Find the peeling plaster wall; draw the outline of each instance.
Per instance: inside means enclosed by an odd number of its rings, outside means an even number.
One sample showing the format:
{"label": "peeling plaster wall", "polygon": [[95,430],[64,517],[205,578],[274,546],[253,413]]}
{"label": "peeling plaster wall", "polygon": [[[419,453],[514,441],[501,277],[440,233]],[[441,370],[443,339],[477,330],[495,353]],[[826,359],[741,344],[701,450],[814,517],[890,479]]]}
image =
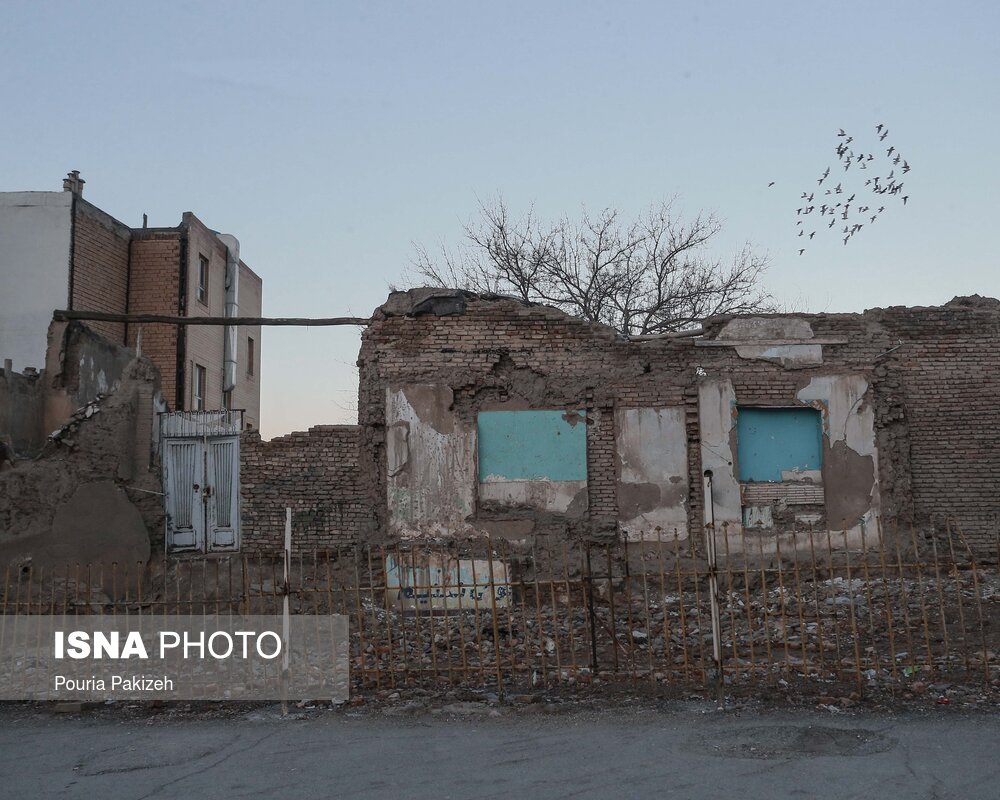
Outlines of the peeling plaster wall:
{"label": "peeling plaster wall", "polygon": [[827,501],[827,523],[830,529],[837,532],[848,531],[852,539],[861,537],[862,525],[870,535],[875,533],[879,501],[874,421],[874,410],[865,400],[870,385],[863,376],[857,375],[815,376],[796,396],[804,403],[820,403],[824,409],[824,439],[823,480]]}
{"label": "peeling plaster wall", "polygon": [[422,535],[445,536],[468,529],[465,519],[475,509],[475,479],[476,473],[475,430],[461,424],[452,412],[453,392],[448,386],[408,385],[388,388],[386,394],[388,504],[391,534],[406,537]]}
{"label": "peeling plaster wall", "polygon": [[621,529],[630,540],[670,541],[675,533],[680,539],[688,536],[688,458],[684,408],[618,408],[615,413],[617,451],[619,462],[618,504]]}
{"label": "peeling plaster wall", "polygon": [[[551,308],[445,289],[425,289],[393,294],[364,333],[360,356],[360,471],[380,535],[389,535],[389,486],[410,489],[402,473],[388,477],[410,458],[411,431],[395,429],[396,422],[414,423],[414,411],[393,396],[403,386],[439,387],[461,442],[461,470],[447,472],[448,480],[465,475],[449,495],[431,485],[418,492],[472,504],[469,516],[449,512],[449,521],[430,527],[445,536],[486,531],[513,537],[563,536],[600,538],[618,535],[634,518],[635,498],[622,491],[637,476],[622,475],[622,410],[678,409],[687,444],[685,509],[688,532],[704,525],[703,470],[713,470],[715,518],[738,535],[742,522],[734,411],[738,405],[769,407],[816,406],[824,413],[823,469],[816,474],[782,475],[782,484],[796,486],[797,502],[820,504],[831,524],[854,534],[877,516],[908,534],[910,521],[926,536],[934,519],[958,518],[969,543],[995,553],[1000,504],[1000,443],[995,422],[1000,413],[1000,302],[978,298],[959,299],[936,309],[876,309],[862,314],[768,315],[710,318],[701,336],[627,341],[606,327],[577,319]],[[506,509],[479,496],[474,454],[477,413],[483,410],[554,409],[586,409],[587,504],[583,516],[528,507]],[[776,533],[753,531],[754,548],[773,553]],[[825,525],[824,519],[807,510],[781,524]],[[647,489],[637,489],[639,506],[645,506]],[[421,515],[410,498],[406,513]],[[772,484],[758,483],[761,497]]]}
{"label": "peeling plaster wall", "polygon": [[[740,487],[737,478],[735,428],[736,398],[732,382],[728,380],[707,380],[699,385],[699,416],[701,428],[701,461],[703,470],[712,472],[712,499],[715,523],[718,529],[727,524],[733,532],[737,534],[742,525],[742,513]],[[704,523],[712,521],[708,509],[704,508]]]}

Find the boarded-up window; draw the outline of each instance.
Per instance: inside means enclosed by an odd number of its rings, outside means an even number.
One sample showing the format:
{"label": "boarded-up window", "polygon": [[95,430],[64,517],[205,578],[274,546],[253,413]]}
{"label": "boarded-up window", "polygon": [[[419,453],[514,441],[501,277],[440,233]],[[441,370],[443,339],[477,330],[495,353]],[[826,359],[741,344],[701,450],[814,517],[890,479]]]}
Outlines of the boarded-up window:
{"label": "boarded-up window", "polygon": [[482,483],[491,480],[522,481],[526,480],[575,481],[586,480],[586,421],[584,412],[556,410],[525,410],[521,411],[485,411],[478,414],[478,440],[479,478]]}
{"label": "boarded-up window", "polygon": [[742,407],[738,409],[737,426],[739,475],[741,481],[760,481],[777,482],[789,479],[792,474],[820,470],[822,465],[822,414],[815,408],[760,408]]}

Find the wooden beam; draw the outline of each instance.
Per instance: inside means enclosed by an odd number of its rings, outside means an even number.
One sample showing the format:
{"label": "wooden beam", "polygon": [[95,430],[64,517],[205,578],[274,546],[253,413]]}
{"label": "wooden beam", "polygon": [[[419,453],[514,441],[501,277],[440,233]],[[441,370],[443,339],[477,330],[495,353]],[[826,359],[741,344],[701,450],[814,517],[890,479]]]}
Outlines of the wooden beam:
{"label": "wooden beam", "polygon": [[372,321],[368,318],[351,317],[317,318],[288,318],[195,316],[183,317],[153,314],[121,314],[91,311],[81,311],[55,310],[52,317],[57,321],[68,321],[73,320],[136,323],[158,323],[176,325],[259,326],[304,326],[309,327],[354,325],[367,326]]}

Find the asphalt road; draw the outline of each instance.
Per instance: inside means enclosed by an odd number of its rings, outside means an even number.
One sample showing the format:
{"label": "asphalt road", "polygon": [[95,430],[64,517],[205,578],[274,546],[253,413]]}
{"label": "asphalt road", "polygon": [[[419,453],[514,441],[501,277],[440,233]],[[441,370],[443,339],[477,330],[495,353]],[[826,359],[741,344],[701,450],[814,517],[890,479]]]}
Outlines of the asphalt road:
{"label": "asphalt road", "polygon": [[103,715],[55,716],[45,710],[0,714],[0,796],[15,798],[372,798],[484,800],[488,798],[726,798],[963,798],[1000,799],[1000,718],[948,709],[897,715],[816,711],[735,713],[693,703],[671,710],[591,711],[549,715],[524,711],[502,713],[469,706],[461,715],[427,714],[395,716],[327,711],[300,719],[282,719],[271,710],[242,713],[230,719],[153,717],[132,719]]}

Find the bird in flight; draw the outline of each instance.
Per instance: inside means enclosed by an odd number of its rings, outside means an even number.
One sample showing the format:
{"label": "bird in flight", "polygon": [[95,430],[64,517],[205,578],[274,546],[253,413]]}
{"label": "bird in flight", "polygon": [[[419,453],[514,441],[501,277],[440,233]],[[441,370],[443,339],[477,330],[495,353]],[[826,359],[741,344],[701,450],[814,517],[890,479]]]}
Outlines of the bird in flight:
{"label": "bird in flight", "polygon": [[805,248],[803,248],[799,250],[799,256],[800,256],[805,252]]}
{"label": "bird in flight", "polygon": [[772,187],[775,185],[775,181],[771,181],[768,185],[768,188]]}
{"label": "bird in flight", "polygon": [[[839,163],[843,165],[845,174],[839,183],[811,192],[807,189],[800,194],[802,206],[797,211],[798,219],[796,223],[797,235],[812,240],[822,229],[807,231],[804,226],[805,216],[818,209],[812,203],[817,195],[830,198],[818,206],[821,217],[832,216],[826,227],[832,230],[840,220],[845,223],[841,235],[845,245],[868,224],[873,224],[886,209],[882,204],[876,213],[873,198],[866,196],[866,191],[878,195],[899,195],[906,206],[910,195],[902,196],[903,185],[901,180],[897,181],[894,168],[898,166],[902,175],[910,170],[910,164],[903,159],[895,145],[885,145],[884,155],[876,153],[879,146],[871,147],[873,141],[883,142],[888,138],[889,128],[881,122],[874,126],[875,138],[870,142],[866,136],[857,139],[841,127],[837,133],[838,141],[835,148]],[[851,178],[850,168],[853,164],[858,171],[870,168],[881,176],[858,176],[856,181]],[[821,188],[831,174],[831,163],[817,179],[817,186]],[[845,194],[845,202],[835,203],[837,194]],[[849,146],[855,142],[860,151],[856,154]]]}

